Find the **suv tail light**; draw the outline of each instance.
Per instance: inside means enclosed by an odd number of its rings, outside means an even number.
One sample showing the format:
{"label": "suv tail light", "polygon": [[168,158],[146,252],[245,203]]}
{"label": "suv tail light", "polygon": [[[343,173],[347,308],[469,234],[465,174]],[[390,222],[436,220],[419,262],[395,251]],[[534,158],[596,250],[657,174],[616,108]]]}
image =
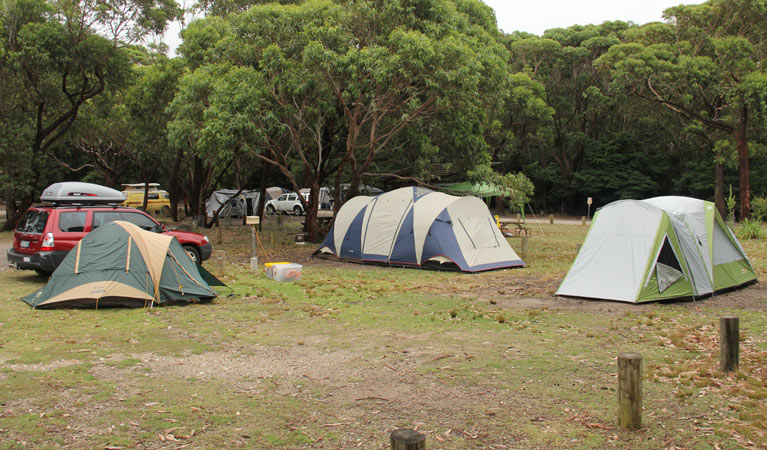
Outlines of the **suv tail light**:
{"label": "suv tail light", "polygon": [[42,241],[40,250],[43,251],[52,251],[54,246],[54,238],[53,233],[49,232],[44,235],[44,237]]}

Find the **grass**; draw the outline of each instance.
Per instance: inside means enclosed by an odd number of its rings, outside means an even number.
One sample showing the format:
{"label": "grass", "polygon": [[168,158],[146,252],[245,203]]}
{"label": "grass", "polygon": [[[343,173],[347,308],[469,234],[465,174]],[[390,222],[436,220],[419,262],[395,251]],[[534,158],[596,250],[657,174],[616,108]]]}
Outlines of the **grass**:
{"label": "grass", "polygon": [[[456,449],[503,448],[740,448],[749,442],[764,446],[767,389],[764,305],[755,300],[745,309],[721,309],[714,298],[697,304],[628,305],[555,300],[551,297],[585,235],[586,226],[534,225],[529,242],[527,268],[473,275],[353,265],[308,263],[305,258],[313,248],[298,249],[288,235],[268,228],[262,235],[271,258],[297,258],[306,264],[300,283],[276,283],[248,272],[249,233],[245,228],[225,229],[223,244],[213,245],[228,252],[225,280],[233,293],[210,304],[146,309],[68,310],[36,311],[16,299],[43,285],[46,280],[25,272],[0,272],[5,291],[0,311],[0,448],[112,447],[191,448],[385,448],[389,431],[397,427],[413,427],[428,434],[428,448]],[[642,352],[645,367],[643,432],[615,430],[617,353],[630,350]],[[717,316],[732,313],[741,316],[741,371],[728,375],[718,372]],[[742,242],[762,277],[767,249],[762,239]],[[510,243],[521,252],[521,238],[511,238]],[[288,231],[297,224],[286,220]]]}

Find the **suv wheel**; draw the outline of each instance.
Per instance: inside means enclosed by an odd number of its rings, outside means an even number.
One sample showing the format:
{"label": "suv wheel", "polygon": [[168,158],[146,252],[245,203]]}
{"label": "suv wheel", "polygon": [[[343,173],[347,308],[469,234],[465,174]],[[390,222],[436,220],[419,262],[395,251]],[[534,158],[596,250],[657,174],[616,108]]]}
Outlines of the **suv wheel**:
{"label": "suv wheel", "polygon": [[183,248],[189,256],[196,264],[200,264],[200,256],[198,251],[194,246],[188,245],[184,245]]}
{"label": "suv wheel", "polygon": [[303,211],[301,207],[302,206],[297,205],[295,207],[294,205],[293,211],[295,215],[301,215]]}

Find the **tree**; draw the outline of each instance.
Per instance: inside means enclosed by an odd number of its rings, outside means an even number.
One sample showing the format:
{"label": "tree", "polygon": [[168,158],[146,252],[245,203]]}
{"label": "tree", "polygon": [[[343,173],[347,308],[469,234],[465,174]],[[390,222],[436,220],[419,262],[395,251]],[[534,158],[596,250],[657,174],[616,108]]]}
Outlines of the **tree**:
{"label": "tree", "polygon": [[[303,176],[311,190],[306,223],[311,240],[319,236],[315,218],[320,184],[333,173],[338,193],[341,181],[350,180],[352,196],[374,163],[403,151],[433,150],[424,132],[436,128],[435,116],[448,117],[456,124],[461,117],[467,125],[454,128],[477,136],[468,159],[487,148],[481,141],[484,109],[506,79],[505,62],[509,54],[494,40],[495,26],[491,10],[475,0],[460,1],[434,0],[411,5],[409,1],[336,3],[328,1],[309,1],[296,5],[259,5],[223,20],[212,17],[191,25],[185,33],[184,54],[200,66],[195,72],[215,71],[220,83],[210,80],[208,92],[174,99],[177,122],[180,126],[184,109],[192,108],[199,120],[195,126],[187,120],[189,134],[218,154],[251,150],[262,160],[277,167],[296,190]],[[419,144],[402,140],[405,133]]]}
{"label": "tree", "polygon": [[664,14],[673,32],[666,33],[672,40],[657,42],[638,41],[614,46],[596,62],[598,66],[610,70],[615,84],[630,94],[666,107],[688,123],[698,123],[705,127],[725,133],[731,138],[737,151],[740,180],[740,218],[747,218],[750,212],[749,136],[752,131],[749,111],[752,106],[767,94],[761,87],[764,82],[763,63],[767,49],[767,36],[763,25],[767,19],[767,3],[763,0],[712,0],[700,5],[679,6],[667,9]]}
{"label": "tree", "polygon": [[[127,146],[128,153],[139,169],[143,183],[154,181],[158,171],[164,171],[167,177],[172,219],[178,222],[178,207],[182,186],[182,173],[185,160],[184,153],[181,149],[172,150],[168,142],[167,127],[172,117],[169,107],[177,91],[179,80],[187,67],[180,58],[169,59],[163,55],[157,55],[152,64],[136,67],[136,78],[131,87],[127,89],[125,106],[127,122],[130,128],[129,136],[131,144]],[[145,204],[149,195],[145,195]]]}
{"label": "tree", "polygon": [[6,229],[13,227],[23,211],[32,203],[40,188],[52,148],[72,127],[82,106],[91,99],[103,93],[107,85],[118,85],[124,81],[130,66],[130,54],[124,46],[148,33],[161,31],[178,10],[173,0],[141,1],[112,0],[98,3],[87,1],[59,2],[40,0],[18,0],[4,2],[0,17],[3,38],[0,53],[4,81],[20,91],[1,90],[0,102],[12,113],[2,118],[4,127],[12,126],[19,130],[3,136],[2,155],[4,161],[19,160],[22,164],[2,167],[2,190],[6,205],[7,218]]}

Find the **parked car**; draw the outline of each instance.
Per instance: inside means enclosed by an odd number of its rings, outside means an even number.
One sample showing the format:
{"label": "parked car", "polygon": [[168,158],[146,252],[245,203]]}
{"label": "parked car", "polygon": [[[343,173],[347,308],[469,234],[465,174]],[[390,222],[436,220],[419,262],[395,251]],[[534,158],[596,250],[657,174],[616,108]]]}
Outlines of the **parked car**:
{"label": "parked car", "polygon": [[[147,206],[146,211],[150,213],[161,214],[167,217],[170,213],[170,201],[168,191],[159,189],[159,183],[149,183]],[[139,209],[143,209],[145,188],[144,182],[134,184],[123,184],[123,193],[127,198],[121,205]]]}
{"label": "parked car", "polygon": [[[300,215],[304,213],[304,209],[297,193],[293,192],[294,193],[286,193],[275,199],[266,202],[265,207],[266,212],[273,214],[277,212],[286,213],[292,213],[296,215]],[[302,193],[302,195],[307,202],[309,199],[309,193]]]}
{"label": "parked car", "polygon": [[56,183],[66,186],[55,195],[46,197],[45,192],[41,199],[52,201],[52,205],[36,206],[27,210],[18,223],[15,230],[13,247],[7,251],[8,263],[18,269],[34,270],[41,274],[48,275],[55,270],[67,254],[86,234],[104,224],[118,220],[128,221],[145,230],[174,236],[194,261],[200,263],[210,258],[213,249],[207,237],[196,233],[181,231],[169,230],[143,211],[114,204],[98,204],[107,202],[102,194],[106,188],[118,195],[124,200],[124,196],[118,191],[96,185],[100,189],[95,195],[91,191],[75,192],[71,186],[81,187],[89,183]]}

